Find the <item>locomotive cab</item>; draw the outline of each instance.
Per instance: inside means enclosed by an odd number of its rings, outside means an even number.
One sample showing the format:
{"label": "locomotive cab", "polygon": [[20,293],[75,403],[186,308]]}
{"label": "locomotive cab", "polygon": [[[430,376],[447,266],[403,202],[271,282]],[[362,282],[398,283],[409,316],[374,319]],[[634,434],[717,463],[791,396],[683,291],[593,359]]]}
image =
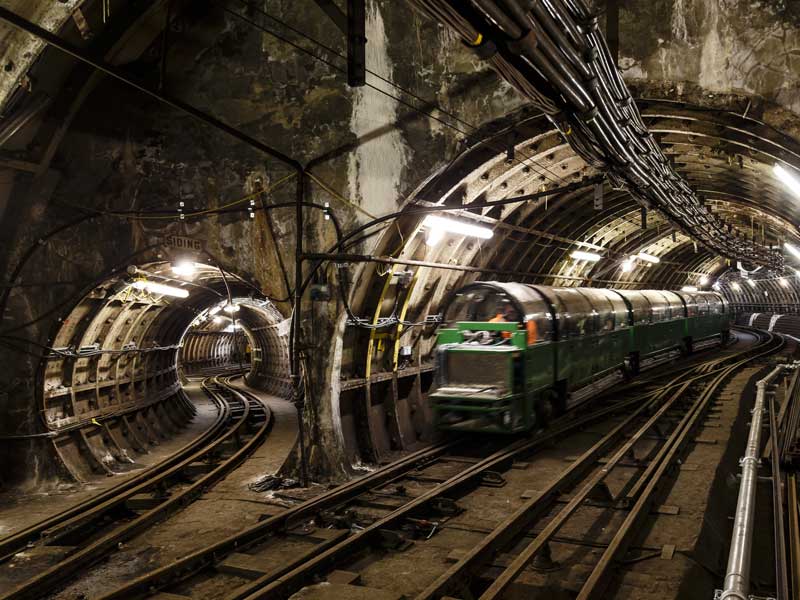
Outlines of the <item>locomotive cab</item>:
{"label": "locomotive cab", "polygon": [[530,287],[519,285],[517,290],[511,289],[515,284],[479,283],[462,289],[452,297],[445,314],[446,327],[440,331],[438,340],[436,385],[431,397],[435,417],[440,428],[458,430],[480,430],[489,432],[508,433],[529,429],[533,424],[531,399],[525,374],[531,370],[527,348],[539,342],[540,330],[549,331],[548,322],[551,317],[543,298],[530,293]]}

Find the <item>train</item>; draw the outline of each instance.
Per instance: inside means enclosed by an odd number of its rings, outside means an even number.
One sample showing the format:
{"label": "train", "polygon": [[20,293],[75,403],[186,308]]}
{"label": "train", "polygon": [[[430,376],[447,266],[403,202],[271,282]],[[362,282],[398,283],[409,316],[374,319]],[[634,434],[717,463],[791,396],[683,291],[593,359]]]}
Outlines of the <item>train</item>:
{"label": "train", "polygon": [[729,342],[732,316],[728,302],[719,293],[703,291],[624,290],[576,287],[552,287],[511,282],[477,281],[455,291],[444,301],[443,324],[437,335],[435,380],[429,398],[437,429],[509,434],[546,427],[551,419],[619,381],[634,377],[644,370],[712,345]]}

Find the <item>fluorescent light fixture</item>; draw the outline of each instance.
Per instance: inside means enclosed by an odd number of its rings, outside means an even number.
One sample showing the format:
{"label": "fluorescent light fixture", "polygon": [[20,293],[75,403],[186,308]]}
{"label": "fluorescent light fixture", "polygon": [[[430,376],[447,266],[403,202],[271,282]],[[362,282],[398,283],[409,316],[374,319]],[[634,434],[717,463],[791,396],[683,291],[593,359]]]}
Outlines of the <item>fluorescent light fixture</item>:
{"label": "fluorescent light fixture", "polygon": [[238,312],[240,309],[240,305],[238,304],[226,304],[223,309],[225,312],[230,313]]}
{"label": "fluorescent light fixture", "polygon": [[785,288],[787,288],[789,287],[789,283],[787,279],[785,277],[781,277],[779,280],[780,285]]}
{"label": "fluorescent light fixture", "polygon": [[213,319],[213,323],[215,324],[219,324],[223,322],[223,318],[222,316],[218,316]]}
{"label": "fluorescent light fixture", "polygon": [[681,291],[686,292],[697,292],[698,288],[694,286],[688,285],[681,287]]}
{"label": "fluorescent light fixture", "polygon": [[704,275],[702,276],[701,276],[699,280],[699,284],[702,286],[704,286],[708,284],[709,280],[708,276]]}
{"label": "fluorescent light fixture", "polygon": [[634,260],[633,258],[629,258],[622,262],[622,271],[625,272],[630,272],[633,270],[634,264]]}
{"label": "fluorescent light fixture", "polygon": [[753,288],[757,287],[756,286],[756,283],[752,280],[750,279],[746,279],[747,283]]}
{"label": "fluorescent light fixture", "polygon": [[222,310],[222,306],[218,305],[216,306],[215,306],[209,310],[209,314],[213,316],[220,312]]}
{"label": "fluorescent light fixture", "polygon": [[731,287],[735,292],[739,292],[741,291],[741,287],[738,283],[734,282]]}
{"label": "fluorescent light fixture", "polygon": [[432,247],[441,241],[445,232],[452,233],[484,239],[490,239],[493,235],[493,231],[486,227],[435,215],[427,215],[423,221],[423,225],[428,229],[426,237],[426,243]]}
{"label": "fluorescent light fixture", "polygon": [[175,275],[182,276],[190,277],[194,275],[196,271],[196,267],[194,262],[190,261],[180,261],[173,265],[172,270]]}
{"label": "fluorescent light fixture", "polygon": [[784,245],[785,249],[789,251],[795,258],[800,259],[800,249],[799,249],[793,245],[785,241]]}
{"label": "fluorescent light fixture", "polygon": [[656,264],[660,262],[660,258],[640,251],[637,255],[638,258],[644,261],[651,263]]}
{"label": "fluorescent light fixture", "polygon": [[572,252],[570,256],[574,259],[579,260],[583,260],[593,262],[597,262],[602,258],[601,255],[595,253],[576,250]]}
{"label": "fluorescent light fixture", "polygon": [[712,289],[716,291],[720,291],[721,289],[721,285],[717,282],[712,285]]}
{"label": "fluorescent light fixture", "polygon": [[790,189],[795,195],[800,196],[800,180],[789,170],[777,164],[773,166],[773,171],[776,177]]}
{"label": "fluorescent light fixture", "polygon": [[155,282],[148,280],[135,280],[132,285],[135,289],[145,290],[151,293],[176,297],[181,298],[185,298],[189,296],[188,290]]}

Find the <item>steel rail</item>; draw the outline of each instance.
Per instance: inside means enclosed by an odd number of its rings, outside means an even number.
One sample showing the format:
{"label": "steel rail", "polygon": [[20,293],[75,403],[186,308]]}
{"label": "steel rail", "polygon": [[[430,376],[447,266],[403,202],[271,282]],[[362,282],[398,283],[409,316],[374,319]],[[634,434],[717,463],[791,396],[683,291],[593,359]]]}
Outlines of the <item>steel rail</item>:
{"label": "steel rail", "polygon": [[[191,464],[221,451],[223,443],[233,443],[237,448],[235,452],[189,486],[166,498],[158,506],[146,511],[134,519],[111,531],[35,576],[27,580],[0,596],[0,600],[17,600],[38,599],[56,586],[73,578],[79,571],[106,556],[117,548],[120,543],[130,538],[188,504],[237,466],[266,438],[272,426],[273,417],[267,406],[254,396],[250,399],[228,384],[214,377],[214,383],[228,390],[238,398],[242,405],[242,412],[231,426],[214,440],[157,477],[160,483],[169,477],[178,475]],[[242,430],[249,424],[251,413],[256,417],[264,416],[260,426],[245,443],[241,443]],[[220,401],[227,406],[226,420],[234,408],[220,396]],[[140,491],[152,489],[153,485],[149,482],[135,489]],[[133,495],[127,492],[126,499]],[[219,396],[219,392],[212,392]]]}
{"label": "steel rail", "polygon": [[[185,579],[222,560],[232,552],[240,552],[269,540],[274,535],[316,514],[321,510],[338,505],[381,483],[400,477],[421,460],[431,460],[440,456],[448,449],[460,443],[460,439],[431,449],[425,449],[369,475],[272,517],[242,532],[194,553],[175,563],[161,568],[103,596],[101,600],[124,599],[144,597],[159,589]],[[351,551],[354,546],[368,540],[378,529],[403,518],[414,510],[437,498],[464,485],[474,484],[486,471],[513,460],[516,456],[548,443],[565,432],[580,428],[609,414],[614,414],[640,401],[625,401],[568,422],[555,422],[551,431],[533,441],[520,440],[451,478],[355,535],[329,549],[337,555]],[[247,584],[225,599],[240,598],[253,593],[276,577],[288,577],[296,569],[294,565],[285,572],[273,572],[269,576]],[[323,563],[330,554],[326,552],[311,560],[321,559]],[[308,563],[296,568],[306,568]]]}
{"label": "steel rail", "polygon": [[[101,600],[122,599],[145,597],[176,583],[187,579],[220,562],[230,553],[245,551],[272,538],[276,534],[312,516],[324,508],[335,506],[355,497],[362,491],[403,473],[407,463],[418,461],[421,455],[430,453],[428,458],[433,458],[444,453],[445,447],[419,451],[413,455],[389,466],[373,473],[365,479],[355,481],[268,519],[244,531],[197,551],[173,564],[162,567],[135,580],[103,596]],[[548,442],[562,433],[576,429],[601,418],[642,402],[644,398],[634,398],[607,407],[559,428],[557,421],[547,436],[538,442]],[[301,566],[293,564],[280,571],[274,571],[269,576],[243,586],[227,598],[244,598],[246,593],[252,593],[254,597],[260,597],[259,587],[272,583],[279,583]],[[426,501],[458,486],[463,473],[444,483],[426,498],[420,497],[414,506],[406,505],[391,515],[392,520],[400,518]],[[346,540],[330,549],[335,553],[352,550],[352,543]],[[483,463],[483,470],[502,462]],[[730,355],[721,360],[730,360],[737,355]],[[526,445],[520,452],[530,451],[530,447]],[[282,578],[279,582],[271,582],[276,577]],[[705,362],[718,363],[720,359]],[[365,540],[364,536],[359,533],[360,539]]]}
{"label": "steel rail", "polygon": [[[512,541],[521,530],[531,525],[549,505],[554,491],[562,487],[559,480],[544,490],[539,497],[531,499],[501,523],[485,538],[414,599],[417,600],[434,600],[447,595],[455,590],[458,584],[477,571],[480,565],[487,563],[495,553]],[[608,473],[614,462],[618,461],[633,444],[629,442],[593,477],[548,526],[526,549],[526,556],[508,567],[516,570],[524,567],[559,529],[561,525],[577,506]],[[678,388],[661,414],[679,398],[687,386],[698,380],[707,378],[716,372],[713,367],[725,361],[735,360],[738,356],[750,352],[753,348],[743,350],[725,357],[716,358],[693,366],[691,370],[701,374],[687,378],[685,372],[679,371],[670,382],[658,390],[652,402],[648,402],[643,408],[650,408],[670,390]],[[651,428],[654,422],[652,418],[630,439],[634,441]],[[502,580],[502,575],[494,580],[496,587],[504,588],[514,579]],[[580,463],[591,456],[588,452],[572,465]],[[608,439],[617,432],[616,428],[607,434]],[[624,423],[626,427],[632,420],[627,418]],[[502,591],[495,588],[497,595]]]}
{"label": "steel rail", "polygon": [[18,551],[58,530],[63,530],[67,523],[75,523],[84,521],[99,512],[104,511],[118,504],[131,495],[138,493],[146,483],[172,467],[189,454],[212,438],[225,421],[221,406],[213,423],[199,436],[162,461],[129,478],[117,485],[104,491],[57,514],[42,520],[22,530],[0,540],[0,563],[7,561]]}
{"label": "steel rail", "polygon": [[728,377],[744,364],[778,351],[783,348],[784,342],[782,337],[769,333],[765,342],[757,347],[758,351],[751,356],[732,365],[719,374],[715,378],[706,388],[679,424],[677,430],[681,433],[665,448],[668,448],[646,487],[642,491],[635,504],[584,584],[576,600],[585,600],[603,598],[612,569],[627,549],[633,536],[639,529],[639,525],[648,514],[656,492],[665,475],[688,442],[690,436],[705,413],[715,393]]}
{"label": "steel rail", "polygon": [[[502,522],[488,535],[447,571],[417,596],[414,600],[430,600],[444,596],[455,591],[455,587],[476,570],[479,565],[487,563],[496,552],[497,548],[507,545],[523,529],[528,527],[550,507],[554,498],[566,487],[575,482],[579,476],[585,474],[594,467],[597,459],[641,416],[645,416],[651,408],[666,392],[662,389],[650,395],[650,401],[643,404],[580,456],[536,497],[526,502]],[[584,485],[580,493],[568,503],[563,512],[570,515],[577,506],[576,498],[584,498],[608,474],[608,464],[590,482]],[[644,432],[640,430],[631,441],[614,455],[621,458]],[[551,533],[546,535],[548,539],[557,532],[560,524],[554,521],[548,527],[553,529]],[[538,552],[540,545],[533,552]],[[679,396],[675,393],[673,399]]]}
{"label": "steel rail", "polygon": [[460,438],[419,450],[383,468],[272,516],[244,530],[196,551],[168,565],[152,571],[105,595],[101,599],[126,599],[146,596],[153,591],[186,578],[218,562],[231,553],[245,550],[251,546],[265,541],[281,531],[285,531],[324,510],[333,508],[375,487],[382,485],[421,465],[434,460],[461,443]]}
{"label": "steel rail", "polygon": [[[554,440],[565,433],[576,430],[607,415],[621,410],[623,406],[627,407],[642,403],[640,398],[621,402],[556,428],[537,439],[509,452],[503,451],[486,459],[470,470],[439,486],[427,494],[404,506],[358,534],[347,539],[283,575],[272,573],[241,588],[227,596],[224,600],[254,600],[262,598],[282,598],[288,596],[311,577],[371,543],[370,534],[385,528],[390,529],[431,499],[455,491],[461,486],[467,484],[482,472],[498,467],[503,462],[533,450],[543,444]],[[590,459],[596,458],[614,439],[607,436],[587,452],[584,460],[579,460],[563,474],[562,485],[555,484],[549,492],[551,496],[561,487],[581,476]],[[630,421],[629,417],[614,429],[615,433],[622,433]],[[637,416],[649,407],[651,403],[647,402],[633,413]],[[653,401],[667,392],[661,390],[652,394]]]}

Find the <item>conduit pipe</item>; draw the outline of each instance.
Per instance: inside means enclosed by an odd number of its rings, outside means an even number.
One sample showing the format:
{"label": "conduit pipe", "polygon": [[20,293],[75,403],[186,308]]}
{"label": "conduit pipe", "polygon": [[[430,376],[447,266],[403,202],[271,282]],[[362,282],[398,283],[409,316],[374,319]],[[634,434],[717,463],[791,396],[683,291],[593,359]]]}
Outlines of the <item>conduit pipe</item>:
{"label": "conduit pipe", "polygon": [[776,377],[785,370],[798,368],[799,363],[778,365],[764,378],[756,382],[757,392],[752,414],[748,440],[744,457],[740,461],[742,472],[726,573],[723,589],[718,600],[749,600],[750,569],[756,502],[760,442],[767,388]]}

